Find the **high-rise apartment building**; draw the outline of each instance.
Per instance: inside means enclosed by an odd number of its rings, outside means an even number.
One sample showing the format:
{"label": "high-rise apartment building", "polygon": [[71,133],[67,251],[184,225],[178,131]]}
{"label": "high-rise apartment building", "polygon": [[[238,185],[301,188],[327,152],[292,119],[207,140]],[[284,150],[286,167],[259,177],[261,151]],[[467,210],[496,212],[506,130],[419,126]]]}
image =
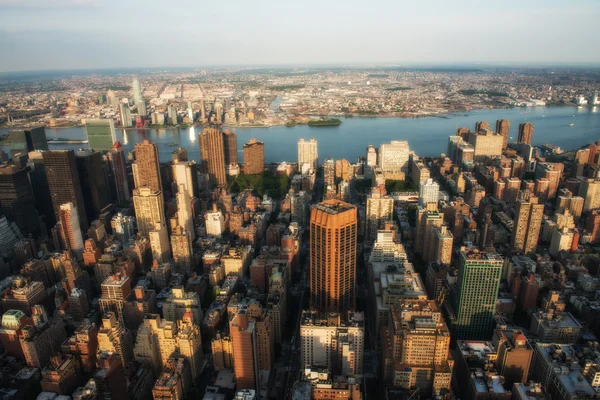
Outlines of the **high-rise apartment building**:
{"label": "high-rise apartment building", "polygon": [[373,173],[373,167],[374,169],[377,165],[377,149],[372,145],[368,145],[366,149],[366,158],[365,173],[364,173],[366,177],[371,177]]}
{"label": "high-rise apartment building", "polygon": [[508,120],[501,119],[496,121],[496,132],[502,136],[503,138],[503,144],[502,148],[506,150],[508,142],[510,131],[510,121]]}
{"label": "high-rise apartment building", "polygon": [[84,244],[83,243],[83,238],[80,226],[79,218],[76,210],[71,202],[60,205],[59,215],[59,219],[61,230],[61,234],[66,248],[72,251],[80,257],[83,255]]}
{"label": "high-rise apartment building", "polygon": [[121,125],[124,128],[133,127],[131,111],[129,105],[126,103],[121,103],[123,102],[119,103],[118,108]]}
{"label": "high-rise apartment building", "polygon": [[236,134],[226,129],[223,133],[224,148],[225,162],[226,165],[233,165],[238,164],[238,157],[237,138]]}
{"label": "high-rise apartment building", "polygon": [[335,200],[327,200],[312,207],[310,221],[310,300],[311,306],[323,312],[336,312],[341,313],[354,308],[356,300],[356,262],[357,240],[357,209],[350,204]]}
{"label": "high-rise apartment building", "polygon": [[392,197],[388,196],[384,185],[381,185],[372,189],[371,193],[367,199],[366,210],[366,234],[367,240],[375,240],[377,234],[377,230],[382,227],[385,222],[393,219],[394,201]]}
{"label": "high-rise apartment building", "polygon": [[162,192],[154,190],[148,187],[141,187],[133,190],[133,199],[138,230],[143,235],[147,235],[158,224],[164,225],[165,218],[164,215],[164,206]]}
{"label": "high-rise apartment building", "polygon": [[535,176],[536,180],[540,180],[544,178],[548,180],[547,199],[554,199],[558,191],[558,186],[564,170],[564,164],[560,163],[538,162],[535,169]]}
{"label": "high-rise apartment building", "polygon": [[402,300],[391,311],[391,316],[389,325],[383,328],[382,337],[383,350],[382,355],[383,377],[385,381],[399,387],[413,391],[418,387],[418,393],[422,396],[440,395],[444,390],[449,391],[454,363],[449,351],[450,345],[450,332],[435,301],[427,300]]}
{"label": "high-rise apartment building", "polygon": [[512,246],[514,250],[520,251],[526,253],[532,252],[536,249],[540,233],[541,225],[544,213],[544,204],[538,204],[537,197],[532,196],[528,199],[521,199],[516,202],[515,207],[515,214],[512,238]]}
{"label": "high-rise apartment building", "polygon": [[123,310],[125,302],[131,291],[131,281],[128,276],[118,273],[108,277],[101,285],[101,296],[99,300],[99,305],[103,315],[110,313],[114,313],[120,322],[124,324],[123,315]]}
{"label": "high-rise apartment building", "polygon": [[50,194],[57,222],[59,218],[60,205],[71,202],[77,210],[80,224],[83,231],[87,231],[88,227],[88,220],[85,208],[80,178],[74,152],[71,150],[55,150],[42,152],[47,179]]}
{"label": "high-rise apartment building", "polygon": [[108,119],[85,119],[82,121],[84,125],[87,138],[88,138],[88,147],[94,151],[105,152],[109,150],[117,140],[115,131],[114,122],[112,118]]}
{"label": "high-rise apartment building", "polygon": [[489,129],[483,129],[476,132],[470,132],[468,141],[474,148],[474,161],[482,161],[489,158],[502,156],[503,137]]}
{"label": "high-rise apartment building", "polygon": [[178,191],[176,195],[177,209],[178,225],[185,229],[190,235],[192,242],[195,238],[195,233],[191,201],[191,197],[189,196],[189,192],[185,190],[185,185],[180,185]]}
{"label": "high-rise apartment building", "polygon": [[205,215],[205,220],[206,236],[220,238],[225,230],[225,219],[223,213],[219,210],[218,210],[216,205],[214,205],[212,212],[207,212]]}
{"label": "high-rise apartment building", "polygon": [[325,160],[324,165],[324,179],[325,189],[329,189],[334,190],[335,186],[335,163],[333,159],[329,158]]}
{"label": "high-rise apartment building", "polygon": [[493,341],[498,350],[498,354],[496,364],[498,373],[504,377],[506,387],[510,388],[515,383],[523,383],[527,382],[534,351],[524,334],[519,330],[503,330],[497,329],[494,333]]}
{"label": "high-rise apartment building", "polygon": [[150,231],[148,233],[152,255],[152,259],[157,260],[161,263],[168,262],[170,257],[170,248],[168,232],[167,227],[164,223],[157,223],[154,228]]}
{"label": "high-rise apartment building", "polygon": [[382,144],[379,149],[378,158],[378,164],[384,173],[388,172],[391,173],[406,172],[408,165],[410,151],[408,141],[392,141],[388,144]]}
{"label": "high-rise apartment building", "polygon": [[452,255],[453,237],[448,225],[442,225],[438,227],[433,228],[433,244],[431,247],[428,258],[430,262],[436,261],[444,265],[450,265]]}
{"label": "high-rise apartment building", "polygon": [[303,138],[301,138],[298,143],[298,167],[300,171],[303,164],[308,164],[312,169],[316,171],[318,167],[318,147],[316,139],[312,138],[308,141]]}
{"label": "high-rise apartment building", "polygon": [[458,282],[456,287],[455,312],[456,319],[453,323],[453,333],[457,339],[482,340],[490,337],[494,323],[494,316],[504,261],[498,253],[480,252],[476,250],[463,250],[460,254]]}
{"label": "high-rise apartment building", "polygon": [[521,123],[519,126],[518,137],[518,141],[516,142],[531,145],[532,143],[532,137],[534,129],[534,125],[531,123]]}
{"label": "high-rise apartment building", "polygon": [[340,159],[335,161],[335,175],[336,179],[340,179],[343,181],[349,181],[350,179],[350,164],[348,160],[344,159]]}
{"label": "high-rise apartment building", "polygon": [[158,147],[156,144],[147,139],[142,142],[136,144],[134,149],[135,153],[135,161],[132,165],[134,180],[135,188],[148,187],[154,191],[162,193],[162,185]]}
{"label": "high-rise apartment building", "polygon": [[582,212],[588,212],[593,209],[600,208],[600,179],[587,179],[580,183],[579,194],[584,200],[583,208]]}
{"label": "high-rise apartment building", "polygon": [[110,170],[109,175],[113,182],[109,182],[109,186],[114,185],[116,197],[116,201],[119,203],[129,200],[131,198],[127,174],[126,160],[123,148],[120,142],[116,141],[109,150],[107,154]]}
{"label": "high-rise apartment building", "polygon": [[193,243],[191,233],[180,226],[178,226],[173,229],[171,236],[171,247],[175,272],[190,276],[194,273],[193,250]]}
{"label": "high-rise apartment building", "polygon": [[35,205],[35,200],[27,169],[21,168],[11,165],[4,165],[0,167],[0,214],[5,216],[10,220],[15,222],[21,233],[25,236],[31,234],[36,238],[40,233],[40,223],[37,211]]}
{"label": "high-rise apartment building", "polygon": [[174,193],[178,192],[182,184],[187,192],[190,198],[198,197],[198,187],[197,164],[193,161],[177,161],[172,164],[172,166]]}
{"label": "high-rise apartment building", "polygon": [[250,141],[243,146],[244,162],[244,173],[248,175],[251,174],[262,174],[264,171],[264,143],[256,140],[257,139],[250,139]]}
{"label": "high-rise apartment building", "polygon": [[203,129],[199,136],[201,163],[201,172],[209,174],[211,185],[216,186],[226,185],[225,160],[223,135],[219,125],[215,125]]}
{"label": "high-rise apartment building", "polygon": [[325,318],[321,318],[317,312],[304,310],[300,320],[300,347],[302,364],[302,368],[318,367],[327,368],[335,375],[350,377],[362,374],[363,368],[364,334],[365,324],[363,313],[351,312],[343,316],[337,313],[329,313]]}
{"label": "high-rise apartment building", "polygon": [[423,206],[429,203],[433,203],[437,205],[439,200],[439,184],[429,177],[425,182],[420,184],[419,191],[419,204]]}

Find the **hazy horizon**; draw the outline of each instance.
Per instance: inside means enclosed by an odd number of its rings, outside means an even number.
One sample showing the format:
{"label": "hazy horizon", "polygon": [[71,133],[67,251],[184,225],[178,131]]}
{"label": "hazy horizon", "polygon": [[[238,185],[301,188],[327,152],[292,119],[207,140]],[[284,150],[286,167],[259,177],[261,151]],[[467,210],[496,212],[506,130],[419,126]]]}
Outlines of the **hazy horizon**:
{"label": "hazy horizon", "polygon": [[0,0],[0,46],[3,56],[0,72],[126,69],[244,67],[254,68],[352,66],[404,66],[537,67],[600,66],[600,37],[593,32],[600,13],[600,3],[592,0],[580,0],[567,3],[555,0],[509,1],[491,4],[472,0],[456,2],[429,1],[418,4],[412,2],[379,0],[367,3],[350,0],[343,3],[311,0],[288,4],[271,0],[252,3],[233,0],[222,4],[213,3],[201,4],[190,0],[168,3],[152,0]]}

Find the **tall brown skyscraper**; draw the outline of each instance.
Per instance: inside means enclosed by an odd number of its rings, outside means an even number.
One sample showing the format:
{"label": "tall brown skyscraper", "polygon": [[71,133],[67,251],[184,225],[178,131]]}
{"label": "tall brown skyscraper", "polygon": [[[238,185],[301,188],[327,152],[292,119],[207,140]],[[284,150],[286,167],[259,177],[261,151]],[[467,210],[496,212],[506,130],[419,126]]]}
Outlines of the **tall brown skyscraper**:
{"label": "tall brown skyscraper", "polygon": [[145,186],[150,188],[154,191],[158,191],[162,192],[162,185],[160,169],[160,164],[158,150],[158,146],[147,139],[135,145],[135,162],[132,166],[133,170],[134,182],[136,189]]}
{"label": "tall brown skyscraper", "polygon": [[531,123],[522,123],[519,125],[518,142],[518,143],[522,143],[531,145],[532,141],[532,137],[534,129],[534,125]]}
{"label": "tall brown skyscraper", "polygon": [[224,144],[225,164],[228,165],[234,164],[238,164],[237,139],[236,134],[228,130],[223,131]]}
{"label": "tall brown skyscraper", "polygon": [[0,213],[4,215],[10,220],[15,222],[23,235],[33,234],[35,238],[40,232],[40,224],[37,211],[35,207],[35,199],[31,184],[28,175],[28,170],[10,165],[0,167]]}
{"label": "tall brown skyscraper", "polygon": [[256,140],[257,139],[250,139],[250,141],[243,146],[244,158],[244,174],[261,174],[264,170],[264,143]]}
{"label": "tall brown skyscraper", "polygon": [[349,309],[354,308],[356,299],[356,257],[357,235],[357,209],[350,204],[336,200],[327,200],[312,207],[310,221],[310,284],[311,306],[323,312],[332,312],[343,313]]}
{"label": "tall brown skyscraper", "polygon": [[85,208],[80,179],[78,171],[74,152],[71,150],[55,150],[42,152],[47,177],[48,185],[57,222],[59,219],[59,214],[61,205],[67,203],[72,202],[74,207],[77,208],[81,229],[86,232],[88,228],[88,221]]}
{"label": "tall brown skyscraper", "polygon": [[476,133],[483,129],[489,129],[490,127],[489,123],[485,121],[477,121],[475,125],[475,133]]}
{"label": "tall brown skyscraper", "polygon": [[528,253],[536,249],[540,233],[541,225],[544,212],[544,204],[538,204],[538,197],[532,196],[528,199],[520,199],[515,206],[515,212],[512,242],[513,249],[524,253]]}
{"label": "tall brown skyscraper", "polygon": [[510,128],[510,121],[508,120],[500,119],[502,120],[497,120],[496,125],[496,132],[503,136],[503,149],[507,148],[508,141]]}
{"label": "tall brown skyscraper", "polygon": [[200,150],[201,158],[201,171],[204,173],[208,173],[210,177],[211,185],[221,186],[226,184],[225,160],[224,143],[223,135],[220,128],[220,125],[215,125],[204,129],[199,135]]}

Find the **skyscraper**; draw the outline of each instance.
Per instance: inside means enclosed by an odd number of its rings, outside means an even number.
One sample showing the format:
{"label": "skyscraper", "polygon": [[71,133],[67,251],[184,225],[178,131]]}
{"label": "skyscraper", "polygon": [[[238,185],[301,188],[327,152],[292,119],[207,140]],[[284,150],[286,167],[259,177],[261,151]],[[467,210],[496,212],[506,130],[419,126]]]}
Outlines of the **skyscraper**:
{"label": "skyscraper", "polygon": [[225,164],[227,165],[238,164],[238,155],[237,142],[237,138],[236,134],[228,130],[223,131],[224,146]]}
{"label": "skyscraper", "polygon": [[104,152],[108,151],[117,140],[115,130],[113,118],[109,119],[85,119],[82,121],[84,125],[89,148],[97,151]]}
{"label": "skyscraper", "polygon": [[354,308],[356,299],[356,261],[357,239],[357,209],[350,204],[335,200],[327,200],[312,207],[310,221],[310,282],[311,306],[322,312],[335,312],[342,313],[350,309]]}
{"label": "skyscraper", "polygon": [[78,213],[80,225],[82,230],[87,231],[88,227],[88,221],[82,192],[81,183],[73,150],[55,150],[42,152],[51,198],[57,222],[59,219],[59,211],[62,204],[72,202]]}
{"label": "skyscraper", "polygon": [[480,131],[481,130],[488,129],[490,128],[490,124],[486,121],[477,121],[475,125],[475,131],[476,133]]}
{"label": "skyscraper", "polygon": [[124,103],[119,103],[119,111],[121,126],[124,128],[131,127],[132,125],[132,118],[130,109],[128,104]]}
{"label": "skyscraper", "polygon": [[325,189],[330,188],[333,190],[335,186],[335,163],[333,159],[329,158],[325,160],[324,165],[324,175]]}
{"label": "skyscraper", "polygon": [[192,242],[195,238],[195,233],[193,217],[191,202],[191,198],[186,190],[184,185],[180,185],[178,191],[176,195],[177,209],[178,222],[179,226],[183,227],[186,231],[190,233]]}
{"label": "skyscraper", "polygon": [[133,198],[137,224],[139,233],[146,235],[158,224],[164,224],[164,205],[162,193],[158,191],[154,191],[148,187],[141,187],[133,190]]}
{"label": "skyscraper", "polygon": [[496,307],[499,287],[504,261],[500,254],[494,253],[480,252],[476,250],[463,250],[460,255],[455,316],[453,330],[456,338],[462,340],[484,340],[491,337],[494,322],[493,317]]}
{"label": "skyscraper", "polygon": [[104,170],[105,164],[102,156],[99,152],[88,149],[79,149],[76,155],[76,162],[79,175],[86,214],[88,218],[88,224],[96,219],[103,213],[110,204]]}
{"label": "skyscraper", "polygon": [[48,146],[44,126],[27,129],[11,129],[9,132],[10,149],[11,157],[13,157],[18,153],[25,155],[30,152],[35,151],[48,150]]}
{"label": "skyscraper", "polygon": [[226,184],[225,161],[223,135],[219,125],[214,125],[203,129],[199,136],[201,163],[201,173],[209,173],[210,181],[212,186],[221,186]]}
{"label": "skyscraper", "polygon": [[158,146],[146,138],[142,143],[137,143],[135,146],[135,162],[132,166],[135,186],[137,188],[144,186],[148,187],[154,191],[162,192],[162,183],[160,169],[160,163],[159,159]]}
{"label": "skyscraper", "polygon": [[510,121],[508,120],[501,119],[496,121],[496,132],[502,136],[503,138],[503,144],[502,148],[505,149],[507,148],[510,130]]}
{"label": "skyscraper", "polygon": [[76,254],[81,257],[83,253],[83,239],[78,216],[76,210],[71,202],[60,205],[59,215],[59,219],[61,227],[61,231],[65,246]]}
{"label": "skyscraper", "polygon": [[532,137],[534,129],[534,125],[531,123],[521,123],[519,126],[518,139],[518,143],[522,143],[530,145],[532,144]]}
{"label": "skyscraper", "polygon": [[298,167],[300,171],[303,164],[309,164],[312,169],[317,170],[318,166],[318,147],[316,139],[312,138],[308,141],[305,141],[304,138],[301,138],[298,143]]}
{"label": "skyscraper", "polygon": [[392,197],[388,196],[384,185],[381,185],[372,189],[371,193],[367,199],[366,209],[367,227],[367,233],[366,231],[367,240],[375,240],[377,234],[377,230],[386,222],[393,219],[394,201]]}
{"label": "skyscraper", "polygon": [[198,197],[198,188],[197,165],[195,161],[177,161],[172,164],[173,181],[175,188],[174,192],[177,193],[181,185],[184,185],[184,189],[188,192],[190,198],[194,197]]}
{"label": "skyscraper", "polygon": [[4,215],[10,220],[15,222],[21,233],[25,236],[31,234],[36,238],[40,232],[40,223],[35,205],[35,200],[33,192],[28,176],[27,169],[21,168],[11,165],[4,165],[0,167],[0,214]]}
{"label": "skyscraper", "polygon": [[376,167],[377,165],[377,149],[372,145],[368,145],[366,149],[366,155],[365,176],[370,177],[372,176],[372,169]]}
{"label": "skyscraper", "polygon": [[135,78],[132,83],[133,97],[136,104],[143,101],[142,93],[140,84],[137,78]]}
{"label": "skyscraper", "polygon": [[538,204],[538,197],[532,196],[528,199],[522,198],[515,203],[515,213],[513,230],[512,235],[512,245],[513,249],[524,253],[528,253],[536,249],[540,233],[541,225],[544,212],[544,204]]}
{"label": "skyscraper", "polygon": [[243,148],[244,160],[244,174],[262,174],[264,171],[264,143],[257,140],[253,138],[248,143],[244,144]]}
{"label": "skyscraper", "polygon": [[108,152],[107,155],[111,171],[110,175],[114,182],[117,199],[116,200],[120,203],[130,199],[130,194],[129,185],[127,177],[126,161],[122,145],[117,140],[113,145]]}

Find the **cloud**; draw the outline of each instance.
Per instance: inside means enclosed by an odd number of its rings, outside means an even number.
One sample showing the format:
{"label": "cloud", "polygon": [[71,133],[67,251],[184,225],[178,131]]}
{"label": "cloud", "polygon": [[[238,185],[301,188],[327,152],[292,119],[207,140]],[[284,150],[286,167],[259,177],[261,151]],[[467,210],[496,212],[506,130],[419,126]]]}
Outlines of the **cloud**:
{"label": "cloud", "polygon": [[88,7],[93,6],[92,0],[0,0],[0,8],[36,9],[57,8],[71,8]]}

